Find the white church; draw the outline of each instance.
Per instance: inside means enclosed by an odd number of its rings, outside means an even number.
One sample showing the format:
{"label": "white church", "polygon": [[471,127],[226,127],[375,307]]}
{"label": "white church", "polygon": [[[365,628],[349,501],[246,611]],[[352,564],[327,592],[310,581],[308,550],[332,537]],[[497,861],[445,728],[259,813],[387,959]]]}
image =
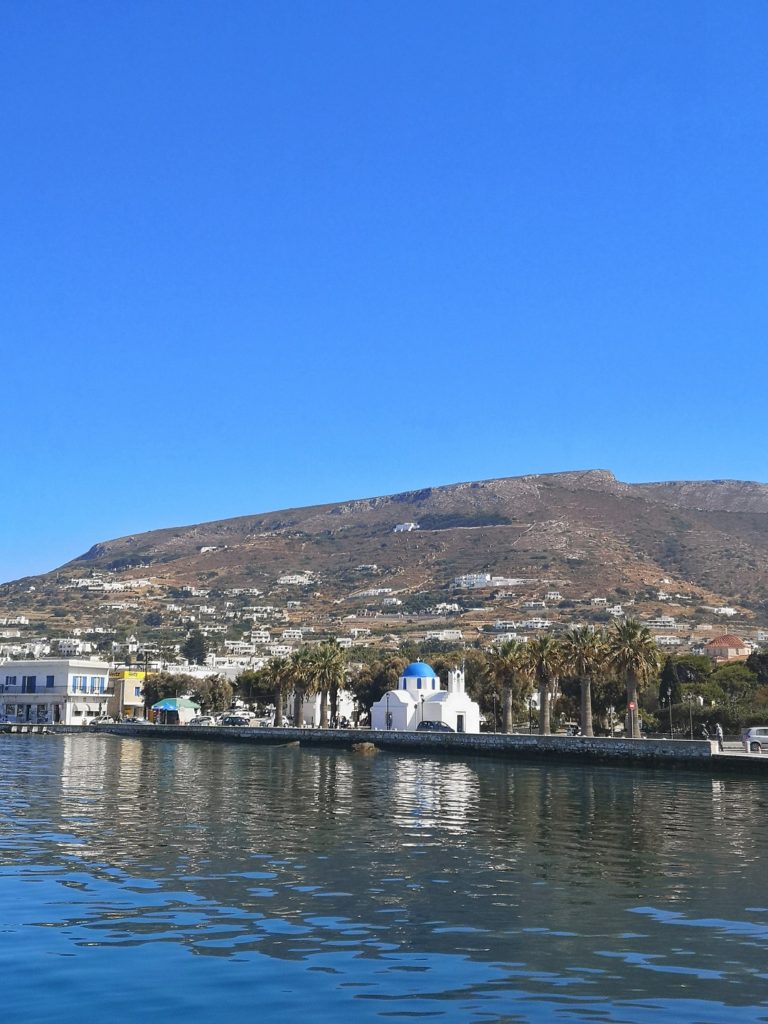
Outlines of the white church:
{"label": "white church", "polygon": [[397,689],[388,691],[371,709],[371,729],[384,730],[417,731],[422,723],[438,723],[456,732],[475,733],[480,732],[480,714],[479,705],[470,699],[465,690],[464,671],[459,668],[451,669],[448,674],[448,689],[443,691],[439,678],[431,666],[422,662],[413,662],[406,667],[399,679]]}

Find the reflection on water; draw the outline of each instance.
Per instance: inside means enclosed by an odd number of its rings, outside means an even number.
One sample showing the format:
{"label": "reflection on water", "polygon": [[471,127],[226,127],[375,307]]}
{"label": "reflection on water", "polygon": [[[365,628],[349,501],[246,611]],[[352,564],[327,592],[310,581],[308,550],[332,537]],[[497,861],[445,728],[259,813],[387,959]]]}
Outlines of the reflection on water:
{"label": "reflection on water", "polygon": [[311,1021],[336,1020],[343,1014],[365,1021],[428,1017],[443,1021],[768,1021],[768,897],[761,867],[767,847],[763,783],[742,779],[714,780],[696,774],[413,758],[384,754],[369,758],[337,752],[91,736],[0,737],[4,795],[0,811],[0,967],[7,1021],[82,1021],[84,1000],[94,1018],[100,1006],[115,1023],[168,1013],[206,1022],[226,1012],[232,1020],[277,1020],[300,1011]]}

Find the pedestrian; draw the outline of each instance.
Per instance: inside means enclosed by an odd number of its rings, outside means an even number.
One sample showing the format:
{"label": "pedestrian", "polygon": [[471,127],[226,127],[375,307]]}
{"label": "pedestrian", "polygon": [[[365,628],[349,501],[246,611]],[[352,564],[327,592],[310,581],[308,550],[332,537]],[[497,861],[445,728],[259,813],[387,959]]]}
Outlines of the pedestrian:
{"label": "pedestrian", "polygon": [[701,734],[703,739],[708,740],[710,739],[710,733],[706,723],[704,723],[701,728]]}
{"label": "pedestrian", "polygon": [[721,724],[718,722],[715,727],[715,735],[718,745],[719,752],[724,752],[724,743],[723,745],[724,735],[723,730]]}

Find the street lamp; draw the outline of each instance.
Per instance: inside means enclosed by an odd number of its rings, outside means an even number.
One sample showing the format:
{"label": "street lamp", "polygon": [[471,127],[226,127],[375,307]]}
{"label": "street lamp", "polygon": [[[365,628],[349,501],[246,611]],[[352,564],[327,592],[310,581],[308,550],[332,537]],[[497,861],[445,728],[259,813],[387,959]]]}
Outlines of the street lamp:
{"label": "street lamp", "polygon": [[494,690],[493,695],[493,730],[495,734],[497,731],[497,713],[496,709],[497,701],[497,696]]}
{"label": "street lamp", "polygon": [[533,714],[534,700],[532,694],[528,699],[529,715],[529,735],[532,734]]}
{"label": "street lamp", "polygon": [[670,739],[673,739],[672,710],[672,700],[671,702],[672,690],[670,685],[667,689],[667,697],[669,716]]}
{"label": "street lamp", "polygon": [[692,693],[683,694],[683,700],[688,704],[689,710],[689,721],[690,739],[693,740],[693,730],[692,707],[696,696]]}
{"label": "street lamp", "polygon": [[391,730],[392,718],[389,706],[390,696],[389,692],[387,692],[386,697],[386,726],[387,730]]}

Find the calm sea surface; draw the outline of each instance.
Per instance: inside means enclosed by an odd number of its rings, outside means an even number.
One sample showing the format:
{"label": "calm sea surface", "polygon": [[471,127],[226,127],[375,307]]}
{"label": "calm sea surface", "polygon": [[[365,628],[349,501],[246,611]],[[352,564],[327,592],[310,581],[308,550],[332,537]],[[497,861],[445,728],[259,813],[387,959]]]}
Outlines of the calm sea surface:
{"label": "calm sea surface", "polygon": [[766,783],[745,779],[712,780],[704,774],[375,755],[87,735],[42,737],[0,736],[0,1021],[29,1022],[227,1021],[305,1021],[572,1022],[768,1022],[768,836]]}

